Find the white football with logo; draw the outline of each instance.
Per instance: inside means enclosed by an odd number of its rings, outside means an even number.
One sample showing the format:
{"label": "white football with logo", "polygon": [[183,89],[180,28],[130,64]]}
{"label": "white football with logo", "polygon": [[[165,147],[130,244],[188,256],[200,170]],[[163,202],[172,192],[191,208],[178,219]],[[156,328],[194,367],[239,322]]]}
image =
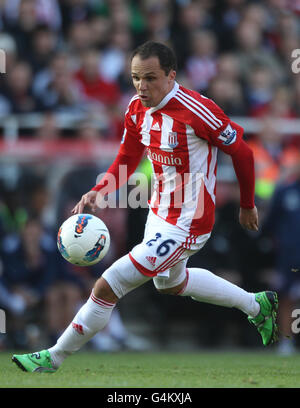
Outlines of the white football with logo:
{"label": "white football with logo", "polygon": [[73,264],[83,266],[90,266],[99,262],[107,254],[110,244],[110,236],[109,231],[104,222],[99,218],[91,214],[77,214],[68,218],[60,227],[57,236],[57,245],[60,252],[64,259]]}

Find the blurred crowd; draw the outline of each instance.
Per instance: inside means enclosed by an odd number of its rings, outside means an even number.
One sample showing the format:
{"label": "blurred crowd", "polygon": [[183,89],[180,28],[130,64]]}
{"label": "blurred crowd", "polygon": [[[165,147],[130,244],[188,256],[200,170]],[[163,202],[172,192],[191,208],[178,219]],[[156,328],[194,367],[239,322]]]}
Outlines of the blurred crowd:
{"label": "blurred crowd", "polygon": [[[297,339],[285,341],[291,336],[291,310],[297,306],[300,296],[300,129],[288,130],[289,120],[300,118],[300,74],[292,70],[293,50],[300,49],[300,2],[291,0],[56,0],[0,0],[0,49],[4,50],[6,58],[6,74],[0,74],[0,121],[12,114],[40,113],[43,119],[38,129],[21,132],[19,138],[46,140],[88,140],[92,142],[119,142],[123,131],[123,118],[128,102],[134,94],[130,73],[130,54],[134,48],[147,40],[161,41],[173,47],[178,59],[177,81],[184,86],[193,89],[214,100],[229,116],[260,120],[258,128],[245,134],[245,139],[253,149],[256,169],[256,201],[260,216],[260,233],[246,233],[238,224],[239,191],[229,157],[219,154],[217,210],[216,225],[212,237],[206,247],[189,261],[189,265],[205,267],[253,292],[268,288],[278,290],[281,297],[282,352],[287,352],[297,345]],[[95,268],[77,268],[63,261],[56,248],[56,231],[77,200],[94,185],[97,175],[107,169],[108,161],[89,162],[88,156],[84,164],[30,163],[13,165],[1,160],[0,232],[1,236],[0,269],[0,307],[7,312],[8,334],[0,338],[0,347],[34,347],[41,337],[50,345],[71,320],[75,312],[89,294],[94,280],[116,259],[142,239],[146,210],[107,209],[99,214],[111,231],[112,246],[108,256]],[[124,320],[141,320],[156,327],[157,338],[167,345],[169,328],[181,319],[199,320],[198,330],[194,334],[200,345],[223,345],[224,341],[236,345],[257,346],[257,340],[240,315],[230,311],[216,312],[214,308],[168,297],[162,298],[147,285],[139,290],[142,294],[121,302]],[[117,313],[111,327],[107,329],[107,343],[103,337],[95,340],[95,347],[102,349],[112,344],[126,345],[126,329]],[[65,114],[81,120],[72,131],[60,128],[55,114]],[[135,339],[126,346],[139,348],[147,345]],[[94,125],[100,119],[101,127]],[[137,302],[146,301],[143,307]]]}
{"label": "blurred crowd", "polygon": [[299,47],[299,1],[273,0],[258,1],[236,0],[211,1],[203,0],[145,0],[141,1],[119,0],[0,0],[0,47],[6,53],[6,75],[1,76],[0,117],[13,113],[42,112],[80,114],[84,112],[91,117],[102,115],[110,118],[108,138],[120,137],[124,110],[133,93],[129,68],[129,57],[134,47],[149,39],[165,42],[174,48],[178,59],[178,80],[185,86],[196,90],[214,99],[230,115],[245,115],[255,117],[266,115],[287,118],[296,118],[300,111],[300,78],[290,69],[293,61],[292,51]]}

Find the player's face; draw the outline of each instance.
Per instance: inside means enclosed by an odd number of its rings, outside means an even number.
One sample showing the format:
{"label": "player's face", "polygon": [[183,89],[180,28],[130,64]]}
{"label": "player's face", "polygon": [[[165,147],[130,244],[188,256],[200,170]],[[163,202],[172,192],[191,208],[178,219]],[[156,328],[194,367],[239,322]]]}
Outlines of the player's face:
{"label": "player's face", "polygon": [[132,59],[131,68],[131,73],[134,87],[135,87],[142,104],[146,107],[156,107],[161,101],[173,88],[176,72],[172,69],[167,76],[165,72],[161,67],[158,57],[152,57],[143,60],[137,55]]}

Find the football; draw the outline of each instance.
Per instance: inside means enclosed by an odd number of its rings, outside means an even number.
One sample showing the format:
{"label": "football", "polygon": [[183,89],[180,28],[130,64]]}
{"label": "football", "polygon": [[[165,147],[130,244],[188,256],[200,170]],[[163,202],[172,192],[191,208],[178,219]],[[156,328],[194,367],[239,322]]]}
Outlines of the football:
{"label": "football", "polygon": [[57,237],[57,245],[60,252],[64,259],[73,264],[83,266],[90,266],[99,262],[107,254],[110,244],[110,235],[108,229],[103,221],[99,218],[90,214],[77,214],[70,217],[63,223],[59,229]]}

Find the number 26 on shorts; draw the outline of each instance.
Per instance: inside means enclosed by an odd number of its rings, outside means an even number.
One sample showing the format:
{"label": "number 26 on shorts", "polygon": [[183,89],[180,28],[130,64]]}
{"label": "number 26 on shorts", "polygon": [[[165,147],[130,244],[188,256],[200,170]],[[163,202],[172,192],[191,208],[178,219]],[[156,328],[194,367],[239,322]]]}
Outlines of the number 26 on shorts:
{"label": "number 26 on shorts", "polygon": [[[158,256],[163,256],[167,255],[170,250],[171,246],[172,245],[176,245],[176,241],[175,241],[172,239],[167,239],[160,243],[156,250],[157,257]],[[161,238],[161,234],[160,233],[156,233],[155,236],[155,238],[150,240],[146,242],[146,245],[151,246],[155,243],[156,243],[159,238]]]}

